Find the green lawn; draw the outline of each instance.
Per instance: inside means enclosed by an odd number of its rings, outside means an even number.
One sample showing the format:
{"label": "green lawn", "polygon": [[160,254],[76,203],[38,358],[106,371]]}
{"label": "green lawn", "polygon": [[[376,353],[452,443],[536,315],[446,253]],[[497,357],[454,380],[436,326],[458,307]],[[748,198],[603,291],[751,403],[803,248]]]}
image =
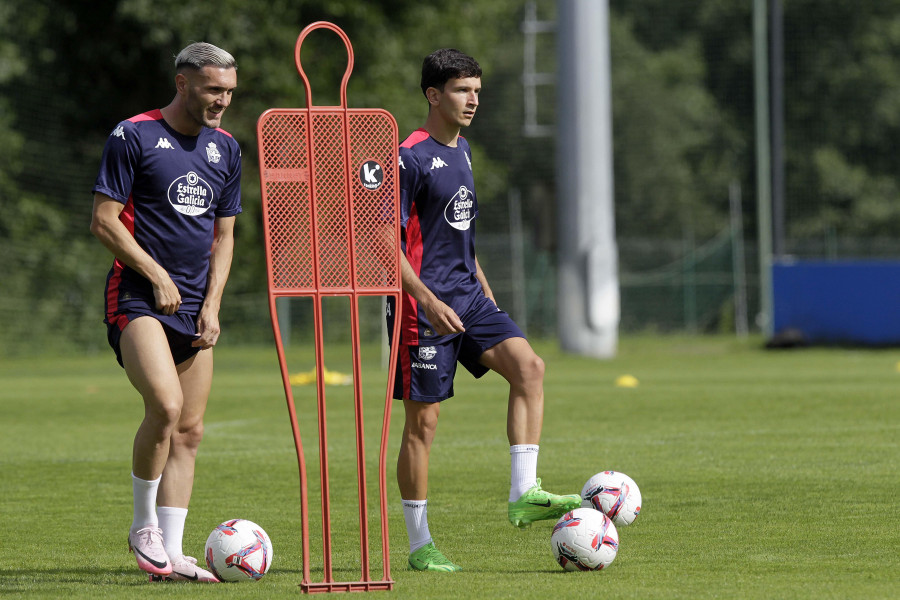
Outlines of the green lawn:
{"label": "green lawn", "polygon": [[[387,470],[394,592],[372,592],[395,598],[891,598],[900,591],[900,451],[899,350],[815,349],[764,352],[758,339],[644,336],[622,338],[617,358],[601,362],[562,354],[553,343],[535,345],[547,363],[545,418],[539,469],[545,488],[560,493],[577,492],[588,477],[606,468],[623,471],[637,480],[643,495],[643,511],[633,526],[620,528],[620,553],[608,570],[596,573],[566,573],[555,564],[549,547],[550,522],[520,533],[506,522],[509,459],[505,431],[506,384],[493,373],[476,382],[463,370],[456,381],[456,397],[445,404],[432,456],[429,521],[438,546],[466,571],[456,574],[425,574],[406,571],[406,535],[393,471],[403,417],[400,402],[393,407]],[[3,427],[0,445],[0,595],[53,598],[145,598],[150,597],[283,598],[300,596],[300,513],[297,463],[274,348],[223,347],[217,350],[217,369],[185,539],[187,553],[200,557],[206,536],[218,522],[235,517],[249,518],[267,529],[275,547],[274,567],[261,582],[218,586],[150,585],[137,569],[124,540],[131,517],[130,450],[142,405],[112,355],[4,359],[0,364],[0,403]],[[358,580],[359,562],[351,387],[327,387],[335,580]],[[383,391],[378,348],[366,347],[364,362],[373,578],[380,578],[376,469]],[[314,387],[294,387],[311,479],[311,509],[319,514]],[[295,345],[291,354],[292,373],[313,367],[307,346]],[[313,520],[313,581],[322,578],[320,526]],[[345,348],[328,357],[330,370],[350,371]],[[637,388],[616,388],[615,378],[630,373],[641,382]]]}

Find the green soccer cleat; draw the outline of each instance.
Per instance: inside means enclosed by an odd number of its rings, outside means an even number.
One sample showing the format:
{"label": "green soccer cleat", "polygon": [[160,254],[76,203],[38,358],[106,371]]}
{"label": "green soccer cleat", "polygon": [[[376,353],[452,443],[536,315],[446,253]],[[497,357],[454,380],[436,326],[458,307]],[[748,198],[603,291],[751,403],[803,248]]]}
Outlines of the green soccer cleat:
{"label": "green soccer cleat", "polygon": [[409,556],[409,565],[411,570],[424,571],[453,572],[461,571],[462,567],[451,562],[436,548],[433,542],[429,543],[413,552]]}
{"label": "green soccer cleat", "polygon": [[513,525],[520,528],[527,528],[535,521],[559,518],[567,512],[581,506],[581,498],[579,494],[565,495],[556,495],[541,489],[541,481],[538,477],[535,486],[528,490],[517,501],[508,503],[508,518]]}

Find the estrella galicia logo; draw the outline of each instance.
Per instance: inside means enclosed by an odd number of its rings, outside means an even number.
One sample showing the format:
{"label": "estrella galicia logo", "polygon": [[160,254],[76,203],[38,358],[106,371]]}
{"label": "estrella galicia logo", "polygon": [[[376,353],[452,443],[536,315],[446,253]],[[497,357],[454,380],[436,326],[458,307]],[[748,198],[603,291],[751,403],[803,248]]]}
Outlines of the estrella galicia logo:
{"label": "estrella galicia logo", "polygon": [[445,219],[450,226],[461,231],[468,230],[471,222],[474,218],[475,203],[474,202],[474,194],[464,186],[460,186],[457,193],[451,199],[445,207],[444,212]]}
{"label": "estrella galicia logo", "polygon": [[190,216],[196,216],[207,212],[212,205],[214,197],[213,190],[210,185],[193,171],[191,171],[172,182],[168,189],[168,200],[175,210],[182,214]]}
{"label": "estrella galicia logo", "polygon": [[362,184],[367,190],[374,190],[382,185],[384,178],[384,171],[379,163],[373,160],[368,160],[361,165],[359,172],[359,177]]}
{"label": "estrella galicia logo", "polygon": [[423,346],[418,348],[418,359],[425,361],[429,361],[435,357],[436,353],[436,348],[433,346]]}

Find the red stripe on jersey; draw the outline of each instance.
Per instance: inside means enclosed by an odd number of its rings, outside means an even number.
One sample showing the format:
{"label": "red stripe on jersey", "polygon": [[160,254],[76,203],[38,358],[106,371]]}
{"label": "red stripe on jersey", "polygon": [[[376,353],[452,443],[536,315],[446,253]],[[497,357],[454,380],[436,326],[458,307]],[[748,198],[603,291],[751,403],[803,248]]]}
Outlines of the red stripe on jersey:
{"label": "red stripe on jersey", "polygon": [[399,349],[399,356],[402,379],[402,398],[406,399],[410,399],[411,391],[411,365],[410,354],[406,346]]}
{"label": "red stripe on jersey", "polygon": [[[423,255],[423,241],[416,207],[413,203],[406,227],[406,256],[409,263],[417,277],[421,274]],[[408,293],[403,293],[402,330],[408,333],[408,337],[404,336],[407,345],[419,345],[418,332],[418,308],[416,299]]]}
{"label": "red stripe on jersey", "polygon": [[[165,120],[160,109],[155,109],[126,119],[130,122],[135,123],[144,121],[159,120]],[[215,130],[229,137],[233,138],[232,134],[221,128],[215,128]]]}
{"label": "red stripe on jersey", "polygon": [[156,120],[164,120],[160,109],[155,109],[135,116],[128,119],[126,119],[130,122],[135,123],[143,121]]}
{"label": "red stripe on jersey", "polygon": [[123,223],[130,234],[134,237],[134,205],[133,196],[130,196],[122,211],[119,213],[119,220]]}
{"label": "red stripe on jersey", "polygon": [[[114,261],[113,272],[109,280],[107,288],[107,317],[112,316],[118,309],[118,298],[119,288],[122,277],[122,272],[125,266],[117,257]],[[134,208],[133,197],[129,197],[129,199],[119,216],[119,220],[123,223],[130,234],[134,237]]]}
{"label": "red stripe on jersey", "polygon": [[408,138],[399,146],[406,148],[410,148],[415,145],[429,138],[429,133],[423,128],[419,128],[409,135]]}

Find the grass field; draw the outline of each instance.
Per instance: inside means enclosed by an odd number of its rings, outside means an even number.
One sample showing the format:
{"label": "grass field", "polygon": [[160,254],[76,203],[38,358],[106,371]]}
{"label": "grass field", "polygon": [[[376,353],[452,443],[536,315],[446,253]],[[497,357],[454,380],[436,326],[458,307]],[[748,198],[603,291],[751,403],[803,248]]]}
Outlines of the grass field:
{"label": "grass field", "polygon": [[[774,352],[762,350],[759,339],[648,337],[622,338],[616,359],[597,361],[561,354],[552,343],[535,345],[547,363],[545,423],[538,471],[547,490],[575,493],[589,476],[606,468],[626,472],[639,483],[645,502],[636,524],[620,529],[620,553],[609,569],[598,573],[565,573],[554,563],[549,546],[549,521],[520,533],[505,521],[509,461],[505,430],[506,386],[493,373],[476,382],[464,371],[456,379],[456,397],[444,405],[432,459],[429,519],[438,547],[467,570],[451,575],[413,573],[406,570],[406,536],[393,473],[403,409],[394,404],[388,470],[393,592],[372,592],[394,598],[892,598],[900,594],[900,400],[900,350],[810,349]],[[274,567],[261,582],[218,586],[147,584],[127,550],[125,538],[131,517],[130,446],[143,409],[112,355],[8,359],[0,363],[0,402],[3,426],[0,448],[0,595],[51,598],[284,598],[300,596],[299,490],[296,459],[274,349],[224,347],[217,351],[217,369],[185,539],[185,549],[199,558],[207,535],[217,522],[238,516],[254,520],[266,529],[275,545]],[[327,388],[336,580],[359,578],[350,388]],[[366,348],[365,363],[370,512],[376,512],[375,461],[383,401],[377,349]],[[307,459],[314,464],[316,443],[312,387],[296,387]],[[312,367],[307,347],[293,348],[292,371]],[[614,378],[627,372],[641,381],[637,388],[615,388]],[[313,578],[321,577],[320,543],[313,536]],[[328,363],[328,369],[350,370],[340,353]],[[378,557],[378,518],[372,527],[373,556]],[[380,560],[374,560],[373,577],[380,577]]]}

